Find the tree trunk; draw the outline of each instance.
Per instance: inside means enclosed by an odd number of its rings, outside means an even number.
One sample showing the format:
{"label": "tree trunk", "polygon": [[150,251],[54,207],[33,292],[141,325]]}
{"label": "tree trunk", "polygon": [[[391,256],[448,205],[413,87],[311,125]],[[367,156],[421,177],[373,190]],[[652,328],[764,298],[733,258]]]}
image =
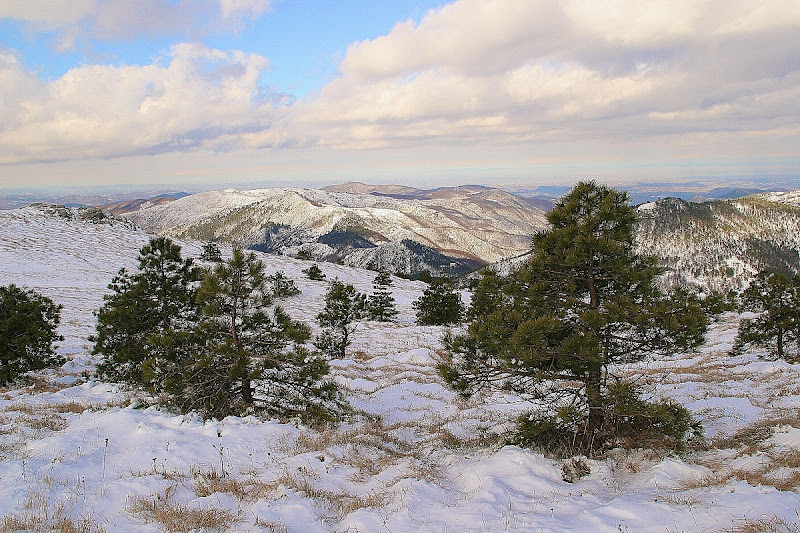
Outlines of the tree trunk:
{"label": "tree trunk", "polygon": [[588,411],[588,421],[589,429],[593,432],[597,430],[602,426],[603,420],[603,401],[601,383],[602,374],[601,371],[602,367],[598,364],[591,364],[588,369],[585,383]]}
{"label": "tree trunk", "polygon": [[782,327],[779,327],[777,331],[777,354],[778,358],[783,359],[784,357],[784,351],[783,347],[784,341],[783,342],[784,330]]}
{"label": "tree trunk", "polygon": [[254,402],[252,392],[251,381],[247,375],[242,378],[241,391],[242,397],[245,404],[250,405]]}

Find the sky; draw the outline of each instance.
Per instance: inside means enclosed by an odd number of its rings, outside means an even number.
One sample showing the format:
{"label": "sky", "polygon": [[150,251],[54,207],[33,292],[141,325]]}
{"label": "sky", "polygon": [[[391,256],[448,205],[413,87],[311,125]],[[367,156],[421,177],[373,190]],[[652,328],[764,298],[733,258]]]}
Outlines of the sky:
{"label": "sky", "polygon": [[1,0],[0,5],[0,188],[117,184],[232,184],[252,182],[305,185],[352,181],[430,186],[444,184],[560,184],[588,178],[619,183],[707,178],[720,181],[764,177],[800,178],[800,3],[796,0],[458,0],[448,3],[434,1],[192,0]]}

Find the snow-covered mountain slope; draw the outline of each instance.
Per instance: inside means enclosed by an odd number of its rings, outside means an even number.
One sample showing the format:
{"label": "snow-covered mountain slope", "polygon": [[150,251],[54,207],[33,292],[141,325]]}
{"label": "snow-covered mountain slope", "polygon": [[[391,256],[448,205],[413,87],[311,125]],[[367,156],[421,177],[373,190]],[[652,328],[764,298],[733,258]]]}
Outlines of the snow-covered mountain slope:
{"label": "snow-covered mountain slope", "polygon": [[[59,352],[73,360],[59,370],[38,373],[38,380],[0,390],[0,531],[163,531],[380,532],[547,532],[779,531],[797,527],[800,441],[800,365],[759,360],[756,353],[728,357],[738,316],[726,315],[700,351],[630,366],[625,371],[655,385],[654,393],[686,404],[705,426],[710,447],[670,458],[652,450],[613,454],[601,461],[588,461],[592,473],[573,484],[561,480],[561,463],[530,450],[505,445],[495,437],[529,406],[509,393],[463,400],[443,384],[435,369],[444,328],[414,326],[411,302],[421,294],[423,283],[395,279],[392,291],[401,313],[395,323],[360,322],[347,359],[332,361],[333,372],[352,405],[367,415],[334,428],[318,429],[249,417],[204,422],[153,408],[139,409],[135,392],[92,378],[93,358],[86,337],[94,322],[90,310],[100,305],[106,285],[119,267],[134,267],[136,254],[149,236],[124,224],[97,225],[30,208],[0,212],[0,285],[12,283],[34,287],[64,305]],[[282,270],[296,281],[303,293],[282,303],[294,316],[311,322],[321,308],[327,282],[308,281],[299,272],[310,263],[285,257],[262,255],[269,271]],[[324,272],[370,292],[374,272],[323,263]],[[184,252],[197,256],[200,244],[182,241]],[[735,439],[720,438],[742,429]]]}
{"label": "snow-covered mountain slope", "polygon": [[181,237],[207,240],[216,239],[247,246],[265,242],[265,236],[277,226],[288,227],[306,239],[315,239],[332,232],[354,232],[376,244],[408,239],[433,248],[446,255],[492,262],[504,257],[516,255],[528,248],[532,234],[545,225],[543,212],[520,198],[496,189],[466,187],[443,189],[439,194],[418,198],[398,198],[382,195],[290,188],[243,191],[227,190],[202,193],[182,198],[164,205],[154,206],[127,214],[128,218],[149,231]]}
{"label": "snow-covered mountain slope", "polygon": [[642,253],[656,255],[673,273],[673,280],[686,280],[706,285],[716,289],[742,288],[754,273],[766,268],[795,273],[800,271],[800,208],[787,202],[769,201],[782,196],[773,194],[730,200],[720,200],[701,203],[691,203],[672,198],[638,206],[639,222],[637,234],[637,245]]}
{"label": "snow-covered mountain slope", "polygon": [[755,196],[755,198],[767,201],[781,203],[798,207],[800,207],[800,190],[794,190],[792,191],[763,193]]}

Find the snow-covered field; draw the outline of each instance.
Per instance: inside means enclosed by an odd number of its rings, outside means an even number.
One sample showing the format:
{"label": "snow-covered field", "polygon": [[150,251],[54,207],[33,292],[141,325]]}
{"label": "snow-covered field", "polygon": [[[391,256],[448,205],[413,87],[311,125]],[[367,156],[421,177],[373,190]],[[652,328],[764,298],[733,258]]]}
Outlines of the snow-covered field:
{"label": "snow-covered field", "polygon": [[[150,408],[138,408],[137,393],[93,379],[90,333],[107,284],[120,267],[135,268],[137,252],[149,236],[124,225],[94,225],[27,208],[0,212],[0,285],[14,283],[35,289],[63,305],[60,351],[71,360],[59,370],[46,372],[27,385],[0,390],[0,531],[128,531],[417,532],[574,531],[599,532],[800,531],[800,365],[760,360],[755,353],[733,358],[725,354],[735,336],[737,317],[730,314],[714,326],[706,346],[697,353],[639,364],[627,370],[654,384],[657,393],[684,402],[704,424],[710,446],[678,456],[664,456],[651,451],[621,452],[600,461],[589,461],[592,474],[572,484],[562,480],[560,462],[515,446],[504,446],[497,436],[526,405],[503,395],[465,401],[446,388],[435,369],[442,328],[415,326],[411,304],[425,285],[397,279],[393,291],[402,314],[392,324],[360,323],[347,360],[333,361],[333,370],[353,406],[368,416],[326,431],[250,417],[207,422]],[[299,271],[309,263],[281,257],[263,256],[269,272],[280,269],[295,280],[303,294],[284,303],[288,311],[312,323],[322,304],[326,283],[307,280]],[[323,263],[324,272],[370,293],[374,273]],[[186,255],[198,255],[199,243],[182,243]]]}

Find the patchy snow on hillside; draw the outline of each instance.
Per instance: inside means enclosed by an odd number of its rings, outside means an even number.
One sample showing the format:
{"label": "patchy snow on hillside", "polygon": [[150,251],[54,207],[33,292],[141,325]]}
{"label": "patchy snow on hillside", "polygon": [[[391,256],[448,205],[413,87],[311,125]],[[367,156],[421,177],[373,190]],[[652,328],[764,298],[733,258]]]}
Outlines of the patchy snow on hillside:
{"label": "patchy snow on hillside", "polygon": [[534,232],[545,226],[544,212],[509,193],[497,190],[449,189],[449,197],[422,199],[400,199],[377,195],[295,188],[276,188],[247,191],[230,190],[206,192],[184,197],[172,202],[128,213],[126,217],[149,231],[187,238],[217,239],[247,246],[264,243],[265,235],[277,224],[305,234],[311,241],[333,231],[359,231],[375,244],[410,239],[455,257],[477,258],[490,262],[525,251]]}
{"label": "patchy snow on hillside", "polygon": [[[120,267],[135,268],[137,252],[149,236],[122,224],[98,225],[60,218],[33,208],[0,212],[0,285],[14,283],[36,289],[64,305],[59,352],[72,359],[59,370],[37,373],[37,380],[0,390],[0,530],[48,531],[59,521],[84,528],[80,531],[463,532],[665,532],[733,531],[760,524],[763,530],[780,531],[781,525],[798,527],[800,471],[800,365],[759,359],[758,353],[728,357],[739,317],[731,313],[714,326],[706,345],[698,352],[632,365],[624,370],[653,385],[654,394],[684,402],[704,425],[710,446],[675,457],[646,450],[614,453],[600,461],[588,461],[592,473],[572,484],[562,480],[561,463],[530,450],[505,445],[497,438],[528,405],[503,393],[464,401],[446,387],[435,369],[444,328],[416,326],[411,304],[425,288],[423,283],[395,279],[392,291],[401,312],[395,323],[360,322],[347,359],[332,361],[333,372],[351,404],[365,415],[336,428],[318,429],[254,417],[206,421],[153,408],[141,408],[135,391],[95,379],[88,340],[106,286]],[[322,306],[327,282],[307,280],[301,272],[310,262],[263,255],[268,271],[283,270],[303,292],[281,303],[292,315],[312,323]],[[338,278],[370,293],[375,273],[334,264],[320,264],[328,279]],[[202,246],[181,241],[185,254],[197,256]]]}

